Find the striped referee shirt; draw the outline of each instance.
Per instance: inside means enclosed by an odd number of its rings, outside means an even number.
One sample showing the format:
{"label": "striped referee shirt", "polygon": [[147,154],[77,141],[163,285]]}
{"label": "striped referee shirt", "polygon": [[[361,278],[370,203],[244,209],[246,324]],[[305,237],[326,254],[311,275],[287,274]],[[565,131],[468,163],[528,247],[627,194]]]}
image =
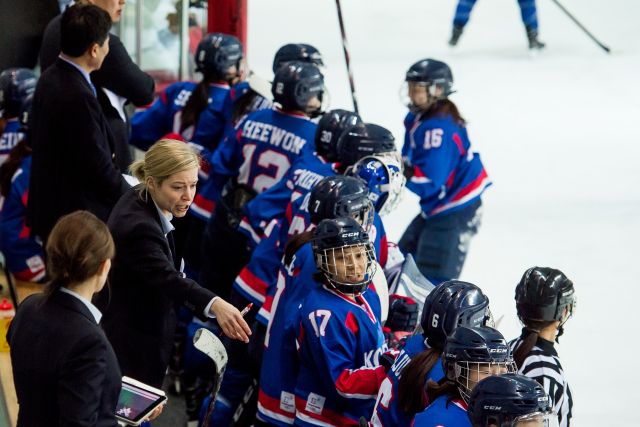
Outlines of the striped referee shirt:
{"label": "striped referee shirt", "polygon": [[[558,414],[558,422],[560,427],[569,427],[572,416],[572,411],[573,401],[569,385],[566,379],[559,359],[553,343],[538,336],[537,342],[528,355],[519,369],[518,373],[536,380],[536,381],[542,385],[550,398],[554,413]],[[512,353],[517,349],[528,332],[523,329],[522,335],[509,343]]]}

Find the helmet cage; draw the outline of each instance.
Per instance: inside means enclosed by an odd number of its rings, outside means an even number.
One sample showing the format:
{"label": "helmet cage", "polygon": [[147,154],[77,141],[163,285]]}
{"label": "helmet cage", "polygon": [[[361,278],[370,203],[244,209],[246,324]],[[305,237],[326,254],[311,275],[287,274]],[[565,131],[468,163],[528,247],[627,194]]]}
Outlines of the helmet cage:
{"label": "helmet cage", "polygon": [[[373,277],[376,271],[377,266],[375,254],[375,250],[371,242],[330,248],[314,250],[316,258],[316,266],[323,273],[329,284],[339,292],[346,295],[355,296],[362,294],[367,288]],[[366,262],[365,268],[358,269],[358,263]]]}
{"label": "helmet cage", "polygon": [[334,207],[334,218],[345,217],[350,217],[356,220],[360,224],[364,231],[368,233],[373,223],[374,217],[374,207],[368,197],[361,194],[353,194],[355,195],[341,197],[336,203]]}
{"label": "helmet cage", "polygon": [[377,212],[381,215],[385,215],[393,211],[399,203],[402,197],[406,179],[402,171],[402,164],[392,155],[379,155],[374,156],[368,156],[361,159],[346,172],[350,175],[358,177],[366,183],[369,189],[369,198],[372,202]]}
{"label": "helmet cage", "polygon": [[510,357],[502,361],[482,362],[460,361],[450,362],[447,367],[446,375],[448,380],[456,385],[463,400],[467,403],[469,403],[472,390],[481,379],[492,375],[508,373],[517,373],[517,368],[515,362]]}

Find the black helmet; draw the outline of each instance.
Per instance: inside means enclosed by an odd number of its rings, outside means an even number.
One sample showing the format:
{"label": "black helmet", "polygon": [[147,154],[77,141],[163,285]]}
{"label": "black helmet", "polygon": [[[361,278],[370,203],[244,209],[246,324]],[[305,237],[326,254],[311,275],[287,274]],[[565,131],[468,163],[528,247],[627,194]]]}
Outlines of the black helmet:
{"label": "black helmet", "polygon": [[228,72],[229,68],[235,65],[240,73],[240,62],[243,56],[242,45],[237,37],[221,33],[209,33],[202,39],[198,45],[195,56],[196,70],[205,74],[212,74],[220,78],[224,78]]}
{"label": "black helmet", "polygon": [[[532,267],[526,271],[516,287],[515,296],[517,312],[521,321],[529,320],[540,321],[566,321],[573,311],[575,304],[575,293],[573,283],[559,270],[546,267]],[[567,307],[569,312],[564,312]]]}
{"label": "black helmet", "polygon": [[15,117],[25,110],[25,103],[30,105],[37,83],[37,78],[34,72],[25,68],[11,68],[4,71],[0,74],[0,117]]}
{"label": "black helmet", "polygon": [[272,68],[274,73],[275,74],[280,67],[285,64],[292,61],[308,62],[320,66],[324,65],[320,52],[312,45],[301,43],[289,43],[279,48],[275,55]]}
{"label": "black helmet", "polygon": [[324,91],[324,77],[317,66],[309,63],[301,62],[290,62],[281,67],[276,73],[272,85],[272,92],[274,96],[274,101],[280,104],[284,110],[292,111],[294,110],[306,112],[308,115],[319,114],[319,110],[308,111],[308,103],[315,95],[321,102]]}
{"label": "black helmet", "polygon": [[494,425],[502,427],[515,426],[518,421],[532,420],[542,421],[546,418],[557,417],[552,412],[550,400],[542,386],[535,380],[519,374],[502,374],[488,377],[479,382],[471,393],[468,409],[468,415],[473,427],[486,427]]}
{"label": "black helmet", "polygon": [[442,96],[445,98],[453,92],[452,88],[453,84],[453,78],[451,70],[447,64],[441,61],[428,58],[419,61],[412,65],[406,73],[405,82],[425,83],[428,86],[435,85],[443,88],[443,92]]}
{"label": "black helmet", "polygon": [[[516,372],[516,368],[509,347],[501,333],[495,329],[487,326],[476,327],[472,328],[462,326],[455,329],[445,342],[442,359],[443,368],[447,381],[451,384],[457,386],[462,398],[468,403],[472,389],[479,377],[494,374]],[[487,366],[481,370],[481,365]]]}
{"label": "black helmet", "polygon": [[[366,290],[376,271],[375,250],[366,232],[355,219],[348,217],[333,219],[323,219],[314,230],[313,249],[317,269],[323,273],[328,283],[341,293],[348,295],[359,295]],[[360,271],[357,266],[360,260],[363,264]]]}
{"label": "black helmet", "polygon": [[318,225],[323,219],[327,219],[343,217],[350,217],[358,220],[365,231],[368,231],[373,221],[374,213],[374,209],[368,196],[368,190],[365,184],[360,180],[352,177],[340,175],[326,177],[317,183],[311,191],[308,210],[310,215],[311,222]]}
{"label": "black helmet", "polygon": [[351,127],[362,123],[360,116],[354,112],[341,109],[334,109],[323,114],[318,124],[315,136],[315,145],[317,153],[324,156],[328,161],[332,162],[338,160],[337,144],[339,137],[344,130]]}
{"label": "black helmet", "polygon": [[343,131],[338,140],[337,145],[339,161],[346,166],[354,165],[357,161],[366,156],[379,155],[389,153],[397,153],[394,136],[390,131],[383,127],[372,123],[366,123],[353,126]]}
{"label": "black helmet", "polygon": [[420,322],[426,342],[429,346],[442,349],[448,336],[457,328],[461,326],[470,327],[484,326],[491,317],[489,306],[489,298],[485,296],[480,288],[473,284],[456,280],[450,280],[440,284],[429,293],[425,300]]}

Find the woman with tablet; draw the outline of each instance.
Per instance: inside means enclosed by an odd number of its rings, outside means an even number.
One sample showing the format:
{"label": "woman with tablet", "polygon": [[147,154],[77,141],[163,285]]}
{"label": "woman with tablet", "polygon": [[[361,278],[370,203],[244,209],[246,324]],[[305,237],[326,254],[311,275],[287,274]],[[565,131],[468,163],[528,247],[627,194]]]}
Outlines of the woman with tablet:
{"label": "woman with tablet", "polygon": [[92,295],[103,288],[114,256],[114,243],[106,225],[88,211],[77,211],[61,218],[52,230],[46,245],[47,272],[51,280],[44,293],[30,296],[21,304],[7,334],[10,345],[14,379],[19,405],[17,426],[58,426],[67,425],[116,426],[115,407],[121,387],[121,376],[115,354],[99,325],[102,314],[91,302]]}
{"label": "woman with tablet", "polygon": [[202,319],[215,317],[227,337],[247,341],[251,331],[239,310],[183,274],[180,249],[174,244],[172,218],[185,216],[193,200],[198,177],[199,157],[187,144],[179,141],[163,139],[151,146],[143,158],[133,163],[130,170],[141,183],[127,192],[117,202],[109,218],[108,224],[116,245],[116,253],[110,278],[110,289],[98,294],[99,307],[106,307],[102,325],[114,349],[123,374],[160,389],[168,366],[176,325],[176,306],[184,305]]}

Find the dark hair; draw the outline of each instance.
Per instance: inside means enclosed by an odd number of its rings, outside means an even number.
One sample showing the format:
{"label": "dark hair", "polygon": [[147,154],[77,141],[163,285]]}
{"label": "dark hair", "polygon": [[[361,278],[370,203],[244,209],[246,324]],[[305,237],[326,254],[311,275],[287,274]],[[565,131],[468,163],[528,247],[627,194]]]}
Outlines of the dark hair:
{"label": "dark hair", "polygon": [[234,104],[232,112],[231,119],[232,123],[236,123],[246,114],[252,110],[254,106],[254,102],[259,94],[252,89],[248,89],[246,93],[240,96]]}
{"label": "dark hair", "polygon": [[181,132],[192,125],[195,126],[201,113],[207,108],[209,96],[209,85],[219,79],[214,73],[204,74],[203,78],[195,87],[182,111],[181,118]]}
{"label": "dark hair", "polygon": [[66,9],[62,16],[61,23],[60,44],[61,52],[64,54],[74,58],[82,56],[92,45],[96,43],[101,46],[104,44],[108,37],[112,22],[109,13],[98,7],[93,5],[75,5]]}
{"label": "dark hair", "polygon": [[452,399],[461,399],[460,393],[458,387],[450,382],[445,376],[437,382],[430,379],[427,383],[426,391],[428,403],[432,403],[434,401],[439,397],[443,395],[447,395]]}
{"label": "dark hair", "polygon": [[314,232],[313,230],[310,230],[297,234],[291,237],[287,242],[285,246],[284,264],[287,265],[291,263],[296,252],[305,244],[309,242],[313,239]]}
{"label": "dark hair", "polygon": [[4,133],[4,129],[5,129],[7,123],[7,119],[4,117],[0,116],[0,136]]}
{"label": "dark hair", "polygon": [[513,350],[513,357],[517,367],[519,370],[521,368],[525,360],[535,345],[538,339],[541,330],[553,324],[556,321],[539,321],[524,319],[522,320],[525,326],[523,332],[527,332],[526,333],[518,347]]}
{"label": "dark hair", "polygon": [[425,409],[428,403],[425,393],[425,386],[424,379],[438,361],[443,350],[435,348],[429,348],[414,356],[409,363],[402,371],[398,386],[398,404],[402,411],[411,416]]}
{"label": "dark hair", "polygon": [[456,123],[462,126],[466,126],[466,121],[461,115],[456,105],[451,100],[447,99],[441,99],[432,104],[425,112],[422,118],[424,120],[436,116],[442,116],[451,115]]}
{"label": "dark hair", "polygon": [[0,194],[5,197],[9,195],[11,187],[11,183],[13,176],[20,166],[24,158],[31,154],[32,150],[26,137],[13,147],[5,161],[0,167]]}
{"label": "dark hair", "polygon": [[95,275],[104,261],[113,258],[115,254],[115,246],[111,235],[105,223],[88,211],[77,211],[60,218],[53,228],[46,243],[47,272],[51,280],[45,291],[48,297],[59,288],[85,281]]}

